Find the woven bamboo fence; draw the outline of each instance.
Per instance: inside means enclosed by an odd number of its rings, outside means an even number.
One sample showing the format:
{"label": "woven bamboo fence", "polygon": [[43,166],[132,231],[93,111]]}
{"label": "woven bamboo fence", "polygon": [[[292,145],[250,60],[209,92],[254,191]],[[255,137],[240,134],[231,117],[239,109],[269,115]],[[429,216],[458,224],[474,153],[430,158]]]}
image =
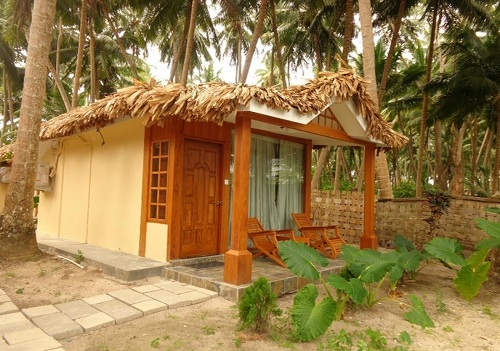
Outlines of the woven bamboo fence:
{"label": "woven bamboo fence", "polygon": [[[425,220],[431,216],[430,209],[425,199],[394,199],[392,200],[377,200],[375,208],[375,214],[376,220],[375,229],[380,246],[389,248],[393,247],[394,236],[399,233],[417,244],[424,244],[430,240],[429,232],[430,224]],[[338,224],[342,234],[347,242],[353,244],[358,244],[363,231],[363,193],[355,192],[344,192],[337,194],[332,191],[313,191],[311,198],[311,214],[314,225],[325,225]],[[437,225],[434,235],[452,238],[459,241],[463,247],[466,254],[473,249],[477,242],[487,237],[486,233],[476,227],[475,219],[480,218],[500,222],[500,215],[485,211],[486,207],[500,207],[500,200],[459,197],[453,197],[448,211],[437,221]],[[490,258],[493,267],[491,275],[500,281],[500,248],[492,251]]]}

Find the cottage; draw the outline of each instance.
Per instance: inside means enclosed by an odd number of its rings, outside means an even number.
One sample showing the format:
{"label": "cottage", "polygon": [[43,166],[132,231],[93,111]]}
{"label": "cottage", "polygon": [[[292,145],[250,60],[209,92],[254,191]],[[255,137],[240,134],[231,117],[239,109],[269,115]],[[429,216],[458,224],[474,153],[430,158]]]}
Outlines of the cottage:
{"label": "cottage", "polygon": [[250,216],[258,216],[266,228],[291,227],[290,212],[309,212],[311,153],[312,147],[327,145],[349,145],[365,147],[365,206],[363,246],[375,247],[374,218],[374,178],[374,160],[377,147],[400,147],[407,138],[395,132],[380,117],[368,95],[365,82],[349,70],[342,69],[337,72],[324,72],[307,84],[282,90],[270,88],[215,82],[187,87],[175,84],[160,87],[154,83],[137,83],[88,106],[82,107],[42,123],[40,153],[41,163],[50,167],[50,186],[41,193],[38,217],[38,233],[48,236],[55,236],[164,261],[175,259],[225,254],[225,282],[244,285],[250,281],[252,257],[247,248],[246,219]]}

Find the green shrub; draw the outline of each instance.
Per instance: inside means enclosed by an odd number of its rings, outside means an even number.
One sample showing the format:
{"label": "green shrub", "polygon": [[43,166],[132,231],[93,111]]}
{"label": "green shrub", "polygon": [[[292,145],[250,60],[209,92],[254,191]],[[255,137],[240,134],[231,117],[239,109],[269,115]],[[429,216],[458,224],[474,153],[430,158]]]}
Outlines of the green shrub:
{"label": "green shrub", "polygon": [[276,294],[274,294],[268,281],[265,277],[259,277],[254,283],[245,290],[243,297],[238,306],[239,316],[240,322],[243,328],[262,333],[267,332],[269,327],[271,316],[279,316],[283,312],[278,307],[276,302],[277,298]]}
{"label": "green shrub", "polygon": [[412,181],[405,181],[393,187],[393,194],[394,198],[414,198],[416,195],[416,186],[414,182]]}

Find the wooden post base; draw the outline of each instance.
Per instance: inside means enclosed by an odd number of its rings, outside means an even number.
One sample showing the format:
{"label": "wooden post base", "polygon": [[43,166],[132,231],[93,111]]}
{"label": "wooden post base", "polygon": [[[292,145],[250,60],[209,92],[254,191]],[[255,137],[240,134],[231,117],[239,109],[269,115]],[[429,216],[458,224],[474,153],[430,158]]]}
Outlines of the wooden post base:
{"label": "wooden post base", "polygon": [[251,282],[252,274],[252,254],[247,250],[236,250],[232,249],[227,251],[225,255],[224,272],[224,282],[236,285],[240,285],[247,284]]}
{"label": "wooden post base", "polygon": [[360,249],[364,249],[367,248],[376,250],[378,247],[377,237],[372,235],[373,236],[366,236],[362,235],[360,239]]}

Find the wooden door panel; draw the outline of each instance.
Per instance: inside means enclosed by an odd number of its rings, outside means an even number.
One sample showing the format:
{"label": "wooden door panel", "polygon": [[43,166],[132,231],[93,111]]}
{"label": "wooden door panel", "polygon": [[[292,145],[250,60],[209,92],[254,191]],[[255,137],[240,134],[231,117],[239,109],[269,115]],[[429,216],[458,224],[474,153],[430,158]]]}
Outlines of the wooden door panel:
{"label": "wooden door panel", "polygon": [[220,206],[218,200],[220,193],[220,155],[221,149],[220,145],[211,143],[186,140],[183,185],[183,201],[182,206],[183,220],[181,234],[181,257],[191,257],[218,254],[219,230],[219,216]]}

